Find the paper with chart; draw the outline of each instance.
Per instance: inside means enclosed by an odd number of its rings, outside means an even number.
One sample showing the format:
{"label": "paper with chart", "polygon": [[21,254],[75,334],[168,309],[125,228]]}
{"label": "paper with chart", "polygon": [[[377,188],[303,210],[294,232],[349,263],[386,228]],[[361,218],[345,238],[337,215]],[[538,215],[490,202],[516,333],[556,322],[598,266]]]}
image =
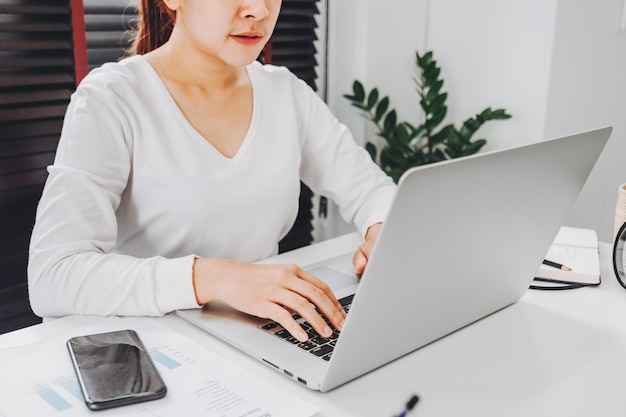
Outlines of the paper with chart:
{"label": "paper with chart", "polygon": [[73,336],[131,328],[137,331],[148,349],[168,388],[168,393],[163,399],[106,410],[98,411],[98,416],[105,417],[109,415],[121,416],[172,417],[187,416],[244,417],[311,417],[319,408],[310,404],[282,394],[272,388],[265,382],[237,366],[224,360],[196,342],[148,318],[111,319],[100,325],[82,329],[55,337],[43,343],[0,351],[0,362],[3,368],[0,380],[0,417],[23,416],[26,409],[27,415],[64,416],[83,416],[90,412],[85,405],[65,344],[66,340]]}

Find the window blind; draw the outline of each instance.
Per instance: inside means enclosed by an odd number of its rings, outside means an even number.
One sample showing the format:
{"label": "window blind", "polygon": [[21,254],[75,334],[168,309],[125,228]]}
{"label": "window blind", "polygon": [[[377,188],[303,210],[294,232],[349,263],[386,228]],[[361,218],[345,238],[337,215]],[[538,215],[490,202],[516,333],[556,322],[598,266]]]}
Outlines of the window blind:
{"label": "window blind", "polygon": [[[317,90],[316,83],[317,75],[315,70],[317,63],[315,56],[317,52],[315,46],[317,25],[315,17],[319,12],[317,6],[318,0],[283,0],[281,11],[276,27],[271,40],[271,64],[285,66],[315,90]],[[294,226],[279,244],[279,253],[308,245],[313,242],[312,227],[313,215],[312,211],[313,205],[312,201],[313,193],[305,184],[301,183],[301,192],[299,200],[299,211]]]}
{"label": "window blind", "polygon": [[33,315],[28,302],[26,278],[28,247],[37,202],[47,176],[46,168],[53,160],[66,107],[75,84],[70,0],[0,0],[0,231],[0,332],[24,326],[41,321]]}
{"label": "window blind", "polygon": [[319,12],[317,6],[318,0],[284,0],[279,18],[271,41],[272,57],[272,64],[288,67],[292,72],[305,81],[316,91],[316,81],[317,75],[315,70],[317,63],[315,57],[317,52],[314,43],[317,39],[316,33],[317,25],[315,17]]}
{"label": "window blind", "polygon": [[87,60],[89,70],[108,62],[114,62],[125,56],[131,45],[133,35],[132,31],[136,21],[136,9],[133,2],[126,0],[84,0],[84,4],[87,50]]}

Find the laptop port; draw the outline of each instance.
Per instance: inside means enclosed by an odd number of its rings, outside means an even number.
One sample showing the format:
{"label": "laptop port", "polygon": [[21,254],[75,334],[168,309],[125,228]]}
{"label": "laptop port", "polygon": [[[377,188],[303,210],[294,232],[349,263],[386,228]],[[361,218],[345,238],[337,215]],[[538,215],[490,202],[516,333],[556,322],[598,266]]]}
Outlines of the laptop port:
{"label": "laptop port", "polygon": [[305,385],[306,387],[307,383],[306,380],[303,379],[299,377],[297,378],[298,382],[299,382]]}
{"label": "laptop port", "polygon": [[292,373],[289,371],[285,369],[283,370],[286,375],[290,377],[293,377],[293,373]]}
{"label": "laptop port", "polygon": [[281,369],[279,367],[270,362],[265,359],[263,359],[263,361],[275,368],[277,369]]}

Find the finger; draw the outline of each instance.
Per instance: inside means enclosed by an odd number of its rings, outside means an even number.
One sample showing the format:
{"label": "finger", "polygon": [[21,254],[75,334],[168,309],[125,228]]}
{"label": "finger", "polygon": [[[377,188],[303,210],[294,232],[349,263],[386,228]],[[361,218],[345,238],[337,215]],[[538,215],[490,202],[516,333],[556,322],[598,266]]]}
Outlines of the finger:
{"label": "finger", "polygon": [[290,291],[276,293],[273,301],[297,312],[313,327],[316,332],[325,337],[330,337],[332,334],[332,330],[326,321],[321,315],[322,313],[336,329],[341,330],[345,317],[345,312],[343,308],[327,285],[318,279],[309,274],[305,279],[299,279],[289,283],[287,289]]}
{"label": "finger", "polygon": [[310,300],[319,310],[323,314],[329,319],[331,323],[336,329],[341,330],[346,317],[346,313],[341,304],[337,299],[328,284],[320,280],[316,277],[300,269],[300,275],[304,281],[313,286],[309,289],[305,287],[305,291],[310,290],[306,292],[299,292],[299,294]]}
{"label": "finger", "polygon": [[278,323],[294,337],[302,342],[308,341],[308,335],[301,326],[293,317],[291,312],[277,304],[273,303],[268,303],[268,318]]}
{"label": "finger", "polygon": [[362,274],[367,264],[367,258],[363,251],[361,247],[359,247],[355,253],[353,257],[353,265],[357,274]]}
{"label": "finger", "polygon": [[330,337],[333,332],[329,325],[313,306],[307,298],[303,297],[296,293],[293,292],[288,295],[288,299],[284,302],[284,306],[297,312],[305,321],[309,323],[318,334],[324,337]]}
{"label": "finger", "polygon": [[345,312],[342,305],[337,299],[329,286],[323,281],[311,274],[301,269],[298,272],[298,276],[305,281],[318,288],[323,291],[326,297],[332,302],[334,306],[341,314],[344,319],[346,317]]}

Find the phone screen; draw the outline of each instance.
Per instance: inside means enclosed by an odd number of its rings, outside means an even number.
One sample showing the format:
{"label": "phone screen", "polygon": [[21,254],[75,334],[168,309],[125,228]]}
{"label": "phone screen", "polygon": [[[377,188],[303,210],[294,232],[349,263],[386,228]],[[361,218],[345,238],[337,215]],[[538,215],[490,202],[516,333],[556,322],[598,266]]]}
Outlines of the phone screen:
{"label": "phone screen", "polygon": [[68,340],[67,345],[87,406],[91,409],[96,410],[156,399],[165,396],[167,389],[150,356],[136,332],[132,330],[118,331],[75,337]]}

